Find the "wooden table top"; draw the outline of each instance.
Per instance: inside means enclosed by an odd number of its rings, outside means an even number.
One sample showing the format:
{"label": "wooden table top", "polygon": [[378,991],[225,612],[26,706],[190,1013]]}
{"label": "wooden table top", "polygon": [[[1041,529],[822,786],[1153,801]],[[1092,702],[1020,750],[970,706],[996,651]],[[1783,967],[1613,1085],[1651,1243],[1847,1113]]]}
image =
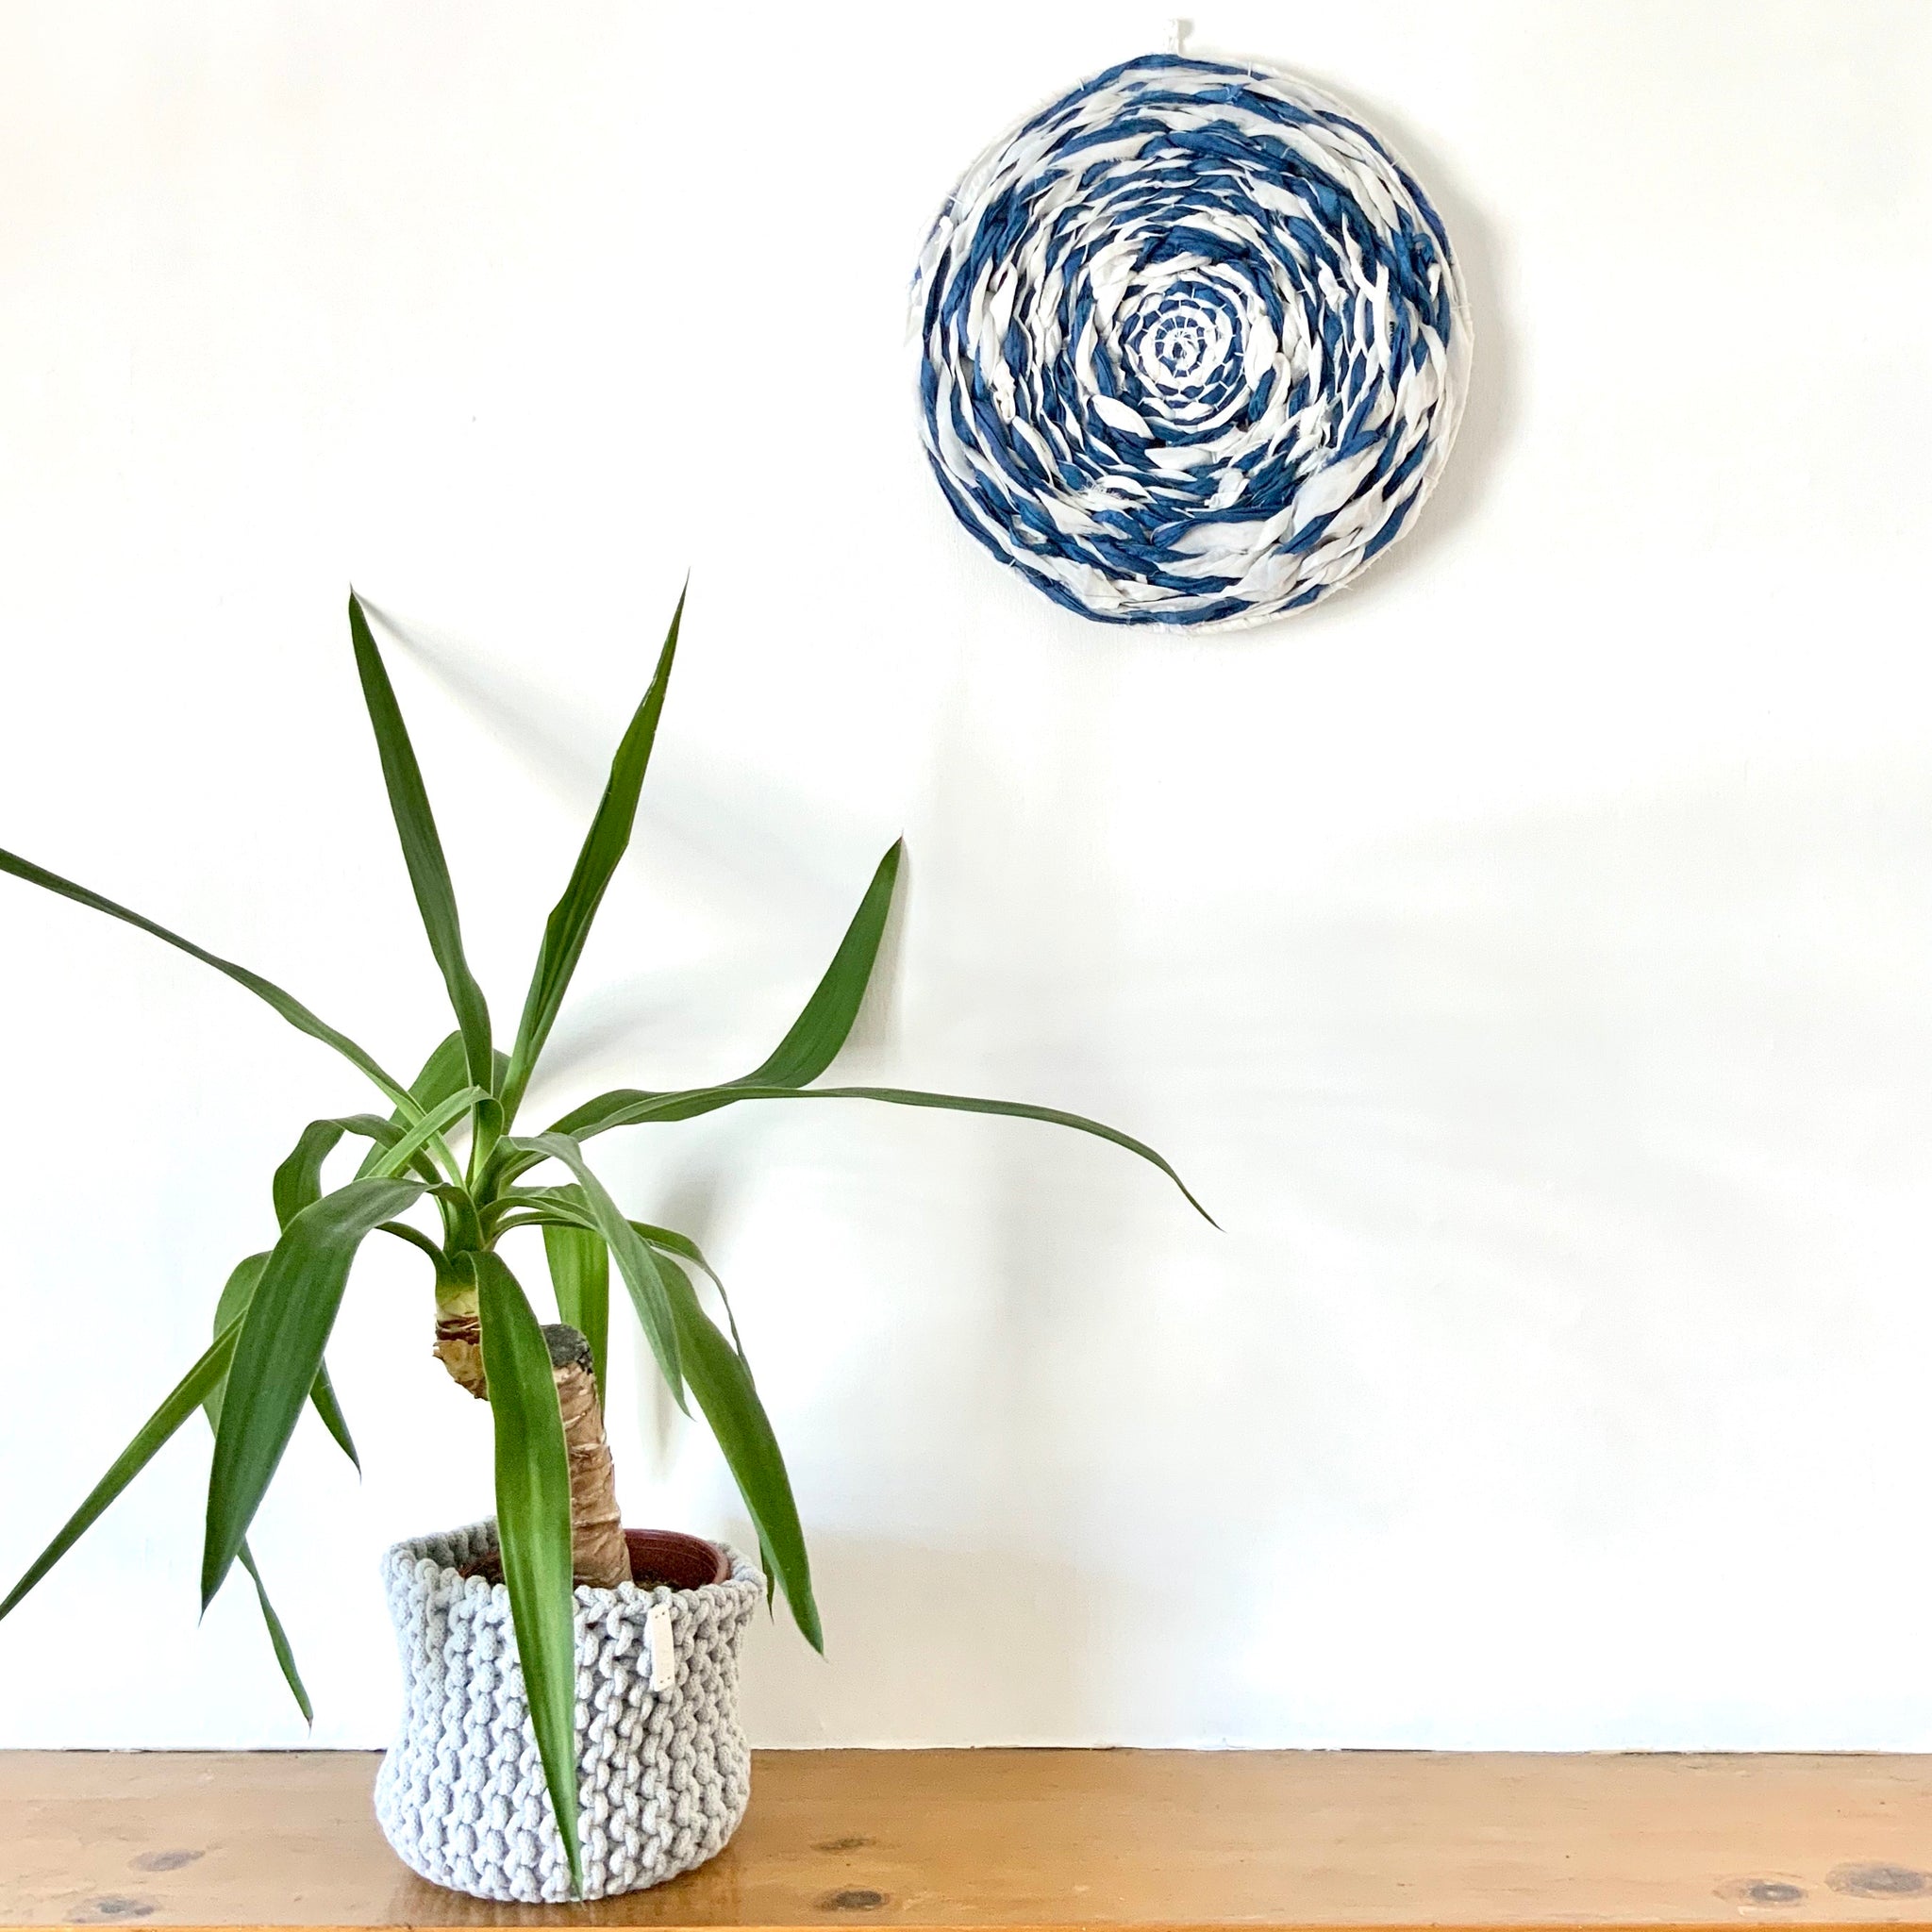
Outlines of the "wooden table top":
{"label": "wooden table top", "polygon": [[585,1907],[494,1907],[437,1890],[404,1871],[379,1837],[370,1807],[375,1756],[358,1753],[0,1753],[0,1925],[429,1927],[567,1923],[659,1927],[1516,1927],[1932,1924],[1932,1758],[1872,1756],[1608,1756],[988,1750],[984,1751],[759,1753],[748,1821],[717,1861],[663,1888]]}

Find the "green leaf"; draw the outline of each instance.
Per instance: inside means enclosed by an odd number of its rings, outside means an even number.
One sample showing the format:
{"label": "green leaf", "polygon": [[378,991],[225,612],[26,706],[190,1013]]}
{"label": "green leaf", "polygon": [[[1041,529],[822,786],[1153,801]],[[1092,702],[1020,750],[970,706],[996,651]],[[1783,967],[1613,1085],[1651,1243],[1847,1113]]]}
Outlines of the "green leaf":
{"label": "green leaf", "polygon": [[320,1197],[323,1191],[321,1183],[325,1162],[347,1130],[339,1118],[311,1121],[303,1130],[291,1153],[275,1171],[271,1187],[277,1228],[285,1228],[295,1213]]}
{"label": "green leaf", "polygon": [[583,1334],[591,1349],[599,1407],[605,1401],[609,1305],[609,1250],[601,1235],[574,1226],[547,1224],[543,1227],[544,1246],[560,1321]]}
{"label": "green leaf", "polygon": [[[468,1072],[461,1032],[451,1032],[430,1055],[408,1090],[415,1104],[408,1118],[412,1121],[434,1108],[468,1082]],[[432,1144],[446,1172],[455,1178],[458,1170],[447,1148],[439,1141]],[[382,1144],[373,1147],[358,1170],[358,1178],[373,1172],[382,1156]],[[408,1123],[400,1113],[391,1116],[391,1133],[380,1138],[384,1145],[391,1141]],[[499,1050],[493,1055],[494,1079],[500,1084],[508,1064],[508,1057]]]}
{"label": "green leaf", "polygon": [[0,870],[81,905],[135,926],[221,973],[256,994],[300,1031],[332,1047],[371,1079],[392,1102],[406,1108],[412,1119],[417,1111],[406,1090],[359,1045],[325,1023],[285,991],[246,968],[213,954],[136,912],[1,848]]}
{"label": "green leaf", "polygon": [[633,1225],[652,1247],[693,1264],[710,1280],[725,1311],[732,1344],[748,1367],[748,1359],[735,1319],[735,1312],[722,1278],[691,1240],[679,1232],[634,1221]]}
{"label": "green leaf", "polygon": [[[238,1322],[246,1311],[270,1257],[267,1250],[245,1257],[231,1271],[218,1298],[212,1327],[217,1335]],[[211,1424],[218,1422],[224,1391],[218,1388],[210,1396],[208,1410]]]}
{"label": "green leaf", "polygon": [[[375,1142],[361,1171],[375,1167],[408,1132],[400,1119],[382,1120],[372,1113],[358,1113],[341,1121],[311,1121],[297,1139],[293,1151],[275,1173],[275,1218],[278,1226],[287,1226],[303,1208],[323,1198],[323,1165],[344,1134],[361,1134]],[[361,1474],[360,1457],[325,1361],[315,1373],[315,1387],[308,1392],[325,1427]],[[437,1120],[425,1116],[426,1132],[417,1141],[409,1158],[425,1180],[435,1180],[437,1174],[419,1151],[424,1142],[437,1140]],[[440,1262],[443,1252],[432,1242],[425,1242]],[[260,1253],[252,1261],[267,1261],[270,1257]]]}
{"label": "green leaf", "polygon": [[357,1249],[369,1231],[413,1203],[425,1191],[421,1181],[368,1178],[350,1182],[295,1214],[266,1261],[242,1321],[217,1434],[209,1482],[201,1586],[204,1610],[225,1578],[312,1389]]}
{"label": "green leaf", "polygon": [[[237,1554],[255,1588],[258,1603],[278,1666],[306,1722],[313,1727],[313,1709],[284,1628],[269,1596],[249,1544],[244,1538]],[[219,1298],[214,1322],[216,1334],[240,1322],[269,1257],[266,1252],[246,1257],[231,1273]],[[213,1387],[202,1404],[211,1428],[217,1430],[225,1394],[225,1383]],[[346,1444],[352,1460],[356,1460],[352,1444]]]}
{"label": "green leaf", "polygon": [[502,1092],[507,1122],[512,1122],[555,1021],[611,877],[629,842],[674,662],[685,600],[681,592],[650,684],[614,754],[607,784],[564,891],[550,914],[525,1001]]}
{"label": "green leaf", "polygon": [[[217,1333],[239,1320],[245,1311],[270,1256],[267,1251],[245,1257],[231,1273],[219,1298],[213,1325]],[[325,1366],[319,1369],[309,1395],[322,1422],[360,1474],[359,1458]],[[205,1405],[211,1427],[218,1426],[225,1388],[217,1388]]]}
{"label": "green leaf", "polygon": [[410,1088],[411,1094],[425,1111],[469,1082],[463,1037],[460,1031],[453,1031],[441,1041],[427,1058]]}
{"label": "green leaf", "polygon": [[802,1088],[825,1072],[846,1041],[867,990],[890,912],[904,849],[902,839],[886,852],[826,971],[794,1024],[765,1061],[736,1085]]}
{"label": "green leaf", "polygon": [[422,1232],[407,1224],[393,1221],[379,1223],[376,1230],[401,1240],[417,1248],[430,1258],[436,1269],[439,1283],[449,1274],[449,1259],[444,1250]]}
{"label": "green leaf", "polygon": [[616,1261],[667,1386],[681,1408],[686,1408],[677,1335],[663,1265],[631,1226],[584,1159],[580,1146],[567,1135],[556,1131],[504,1144],[558,1160],[571,1170],[583,1190],[585,1204]]}
{"label": "green leaf", "polygon": [[[903,839],[886,852],[824,974],[795,1023],[767,1059],[748,1076],[715,1087],[675,1093],[629,1092],[630,1100],[662,1102],[662,1109],[647,1117],[662,1121],[687,1120],[727,1107],[747,1088],[800,1088],[827,1070],[847,1039],[868,987],[890,912],[904,852]],[[595,1113],[601,1103],[593,1100],[556,1123],[556,1129],[581,1137],[625,1122],[600,1122]]]}
{"label": "green leaf", "polygon": [[100,1516],[167,1441],[202,1406],[211,1391],[219,1389],[227,1374],[241,1326],[238,1322],[225,1327],[166,1397],[72,1516],[0,1603],[0,1620],[8,1614]]}
{"label": "green leaf", "polygon": [[311,1402],[324,1425],[360,1474],[359,1457],[325,1364],[319,1368],[310,1392]]}
{"label": "green leaf", "polygon": [[575,1650],[568,1459],[551,1359],[540,1324],[519,1283],[499,1257],[486,1251],[460,1257],[476,1283],[485,1376],[488,1381],[495,1442],[495,1497],[500,1552],[530,1715],[557,1822],[568,1856],[575,1888],[581,1890],[575,1722]]}
{"label": "green leaf", "polygon": [[[549,1231],[584,1230],[602,1241],[581,1188],[571,1185],[552,1188],[505,1188],[483,1213],[486,1232],[492,1242],[518,1226],[538,1226]],[[691,1239],[676,1231],[635,1221],[630,1224],[650,1246],[693,1264],[710,1279],[725,1309],[734,1345],[743,1354],[732,1307],[721,1277]],[[582,1328],[567,1312],[562,1318]],[[534,1163],[542,1157],[523,1157]]]}
{"label": "green leaf", "polygon": [[[526,1224],[532,1216],[537,1224],[582,1227],[596,1233],[596,1224],[589,1209],[582,1190],[574,1183],[556,1187],[523,1188],[504,1186],[480,1211],[483,1227],[491,1239],[511,1224],[511,1216],[525,1217],[515,1224]],[[540,1165],[542,1155],[514,1156],[527,1166]]]}
{"label": "green leaf", "polygon": [[446,1128],[475,1105],[491,1101],[486,1090],[474,1086],[462,1088],[430,1109],[423,1119],[403,1132],[393,1142],[384,1148],[369,1174],[371,1177],[391,1177],[400,1174]]}
{"label": "green leaf", "polygon": [[[344,1134],[355,1135],[374,1143],[358,1171],[358,1177],[385,1170],[387,1154],[426,1118],[420,1110],[408,1121],[366,1113],[311,1122],[275,1176],[273,1191],[278,1224],[285,1226],[290,1218],[323,1193],[322,1177],[327,1156]],[[433,1122],[429,1133],[414,1138],[408,1162],[429,1184],[441,1178],[437,1167],[425,1151],[425,1140],[453,1172],[455,1165]]]}
{"label": "green leaf", "polygon": [[633,1220],[632,1226],[650,1244],[695,1266],[717,1286],[722,1287],[718,1274],[706,1258],[694,1241],[679,1232]]}
{"label": "green leaf", "polygon": [[461,1035],[470,1084],[491,1090],[493,1062],[488,1006],[465,958],[454,891],[422,775],[397,701],[358,598],[352,591],[348,603],[353,647],[365,702],[375,737],[389,799],[417,903],[434,958],[441,972]]}
{"label": "green leaf", "polygon": [[795,1100],[862,1099],[902,1106],[1027,1119],[1064,1126],[1105,1140],[1139,1156],[1165,1174],[1202,1217],[1218,1227],[1172,1166],[1154,1149],[1124,1133],[1076,1114],[1031,1105],[891,1088],[868,1087],[801,1089],[729,1084],[715,1088],[666,1092],[617,1089],[579,1107],[551,1128],[549,1136],[580,1140],[623,1125],[686,1119],[696,1113],[747,1100]]}
{"label": "green leaf", "polygon": [[238,1552],[240,1560],[254,1585],[260,1613],[263,1619],[278,1666],[303,1717],[312,1729],[313,1708],[297,1667],[291,1643],[271,1601],[252,1553],[245,1540]]}
{"label": "green leaf", "polygon": [[814,1648],[823,1652],[823,1631],[812,1591],[808,1553],[790,1480],[779,1447],[746,1363],[701,1307],[690,1279],[675,1260],[661,1262],[670,1289],[688,1380],[724,1455],[756,1528],[772,1574],[783,1590],[798,1628]]}
{"label": "green leaf", "polygon": [[[304,1130],[291,1153],[275,1173],[273,1185],[274,1205],[279,1227],[285,1229],[294,1215],[321,1197],[324,1162],[345,1131],[362,1132],[376,1140],[375,1157],[380,1157],[384,1144],[401,1138],[403,1130],[372,1115],[311,1122]],[[359,1457],[325,1364],[319,1368],[310,1396],[319,1417],[360,1474]],[[266,1255],[252,1259],[266,1262]]]}

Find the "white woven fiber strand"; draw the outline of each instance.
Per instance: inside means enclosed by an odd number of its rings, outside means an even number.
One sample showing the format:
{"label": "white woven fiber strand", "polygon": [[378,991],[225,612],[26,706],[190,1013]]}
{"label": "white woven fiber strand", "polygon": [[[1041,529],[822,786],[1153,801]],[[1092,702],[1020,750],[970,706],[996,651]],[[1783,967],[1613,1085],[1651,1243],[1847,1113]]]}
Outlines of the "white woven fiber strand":
{"label": "white woven fiber strand", "polygon": [[[527,1711],[506,1586],[458,1574],[458,1567],[496,1549],[493,1521],[396,1545],[384,1556],[383,1577],[398,1638],[407,1697],[400,1734],[378,1772],[375,1807],[384,1835],[404,1862],[430,1882],[481,1898],[555,1904],[571,1898],[568,1866]],[[738,1660],[743,1634],[764,1592],[758,1570],[733,1552],[728,1580],[695,1590],[575,1590],[579,1827],[586,1901],[660,1883],[716,1856],[741,1823],[749,1798],[750,1756],[737,1712]],[[655,1693],[648,1621],[655,1605],[669,1605],[675,1652],[675,1683]]]}
{"label": "white woven fiber strand", "polygon": [[1441,473],[1464,403],[1471,341],[1466,300],[1445,229],[1419,186],[1373,132],[1307,84],[1264,68],[1152,54],[1100,73],[1024,122],[973,164],[944,207],[922,255],[913,289],[925,449],[947,501],[972,534],[1061,606],[1103,622],[1230,629],[1310,606],[1348,580],[1405,530]]}

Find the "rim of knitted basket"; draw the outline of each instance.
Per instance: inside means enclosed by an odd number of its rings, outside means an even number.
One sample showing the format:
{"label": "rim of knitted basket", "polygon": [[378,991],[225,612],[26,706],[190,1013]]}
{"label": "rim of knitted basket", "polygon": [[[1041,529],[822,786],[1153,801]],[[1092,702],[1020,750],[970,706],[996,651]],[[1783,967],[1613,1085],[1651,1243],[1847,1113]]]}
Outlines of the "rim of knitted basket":
{"label": "rim of knitted basket", "polygon": [[[1368,115],[1307,77],[1286,61],[1268,58],[1208,53],[1185,42],[1192,38],[1191,29],[1180,45],[1154,48],[1102,66],[1039,97],[1007,125],[954,178],[941,209],[947,212],[974,176],[1051,108],[1109,70],[1157,57],[1289,83],[1317,108],[1357,121],[1371,133],[1391,162],[1420,185],[1424,177],[1410,164],[1400,145],[1382,133],[1379,117]],[[1386,548],[1395,550],[1413,533],[1444,475],[1466,414],[1476,336],[1467,283],[1451,239],[1448,249],[1452,266],[1450,303],[1459,337],[1462,379],[1451,388],[1445,420],[1434,441],[1440,453],[1401,529]],[[1200,623],[1166,625],[1123,625],[1087,613],[1068,612],[1112,628],[1140,629],[1189,638],[1247,630],[1306,614],[1293,608],[1240,612]],[[915,381],[924,348],[921,325],[931,245],[939,225],[930,222],[921,243],[908,293],[905,340],[914,350]],[[1372,572],[1358,567],[1318,600],[1317,608],[1358,585]],[[1002,568],[1014,570],[1036,592],[1041,588],[1009,560],[992,553]]]}
{"label": "rim of knitted basket", "polygon": [[[624,1531],[635,1580],[625,1586],[643,1593],[661,1588],[688,1594],[734,1580],[734,1553],[725,1545],[683,1531],[627,1527]],[[474,1526],[490,1538],[486,1547],[464,1562],[441,1566],[465,1581],[482,1580],[494,1589],[505,1589],[493,1523]],[[413,1539],[399,1547],[404,1550],[418,1549],[426,1539]],[[609,1595],[616,1592],[580,1584],[575,1588]]]}

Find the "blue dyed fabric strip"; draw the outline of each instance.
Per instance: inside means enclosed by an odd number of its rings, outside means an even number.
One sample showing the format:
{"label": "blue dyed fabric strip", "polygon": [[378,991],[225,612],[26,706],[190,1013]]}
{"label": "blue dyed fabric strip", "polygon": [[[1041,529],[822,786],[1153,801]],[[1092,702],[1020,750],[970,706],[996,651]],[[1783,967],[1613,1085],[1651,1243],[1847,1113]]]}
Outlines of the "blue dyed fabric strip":
{"label": "blue dyed fabric strip", "polygon": [[912,288],[924,446],[947,503],[974,537],[1063,607],[1101,622],[1215,628],[1252,625],[1315,603],[1351,578],[1401,533],[1441,473],[1463,405],[1471,350],[1467,303],[1445,228],[1415,180],[1360,122],[1302,82],[1265,69],[1157,54],[1108,68],[1030,117],[980,158],[959,182],[931,231]]}

